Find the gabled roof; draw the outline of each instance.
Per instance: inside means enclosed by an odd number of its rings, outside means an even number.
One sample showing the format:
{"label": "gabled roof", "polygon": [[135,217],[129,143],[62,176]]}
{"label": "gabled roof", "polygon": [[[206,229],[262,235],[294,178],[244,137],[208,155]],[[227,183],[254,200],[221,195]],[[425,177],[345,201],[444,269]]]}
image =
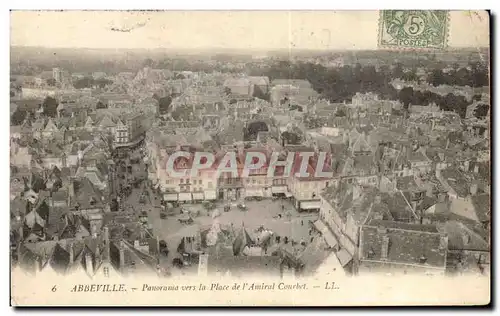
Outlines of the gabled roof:
{"label": "gabled roof", "polygon": [[244,226],[243,226],[233,242],[233,252],[235,256],[240,255],[244,248],[251,245],[254,245],[255,243],[250,236]]}
{"label": "gabled roof", "polygon": [[102,203],[101,194],[87,178],[82,179],[73,181],[74,190],[74,194],[73,205],[78,204],[81,209],[96,208],[103,207]]}
{"label": "gabled roof", "polygon": [[490,246],[486,240],[478,234],[460,222],[455,220],[450,220],[443,225],[442,230],[447,234],[448,238],[448,250],[459,250],[480,251],[484,251],[486,252],[490,250]]}
{"label": "gabled roof", "polygon": [[251,81],[249,79],[245,78],[229,78],[224,81],[223,86],[229,87],[234,86],[232,87],[236,86],[243,87],[251,85]]}
{"label": "gabled roof", "polygon": [[104,128],[112,128],[117,126],[117,123],[111,119],[108,115],[105,115],[98,124],[99,127]]}

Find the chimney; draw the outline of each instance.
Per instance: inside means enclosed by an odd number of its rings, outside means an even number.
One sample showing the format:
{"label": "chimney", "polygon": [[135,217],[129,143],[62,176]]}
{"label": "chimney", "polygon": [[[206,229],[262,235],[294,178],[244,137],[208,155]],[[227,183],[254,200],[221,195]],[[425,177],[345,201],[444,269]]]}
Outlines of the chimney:
{"label": "chimney", "polygon": [[99,243],[96,247],[95,254],[95,258],[99,258],[100,254],[100,248]]}
{"label": "chimney", "polygon": [[40,256],[37,256],[36,260],[35,258],[35,274],[37,274],[41,272],[42,266],[42,258]]}
{"label": "chimney", "polygon": [[68,248],[67,250],[69,254],[69,264],[71,265],[74,261],[74,252],[73,243],[70,243],[67,248]]}
{"label": "chimney", "polygon": [[119,246],[119,270],[123,272],[124,266],[125,261],[124,263],[125,258],[124,254],[125,246],[123,240],[121,240]]}
{"label": "chimney", "polygon": [[389,243],[390,241],[388,236],[383,236],[382,241],[381,258],[382,259],[387,259],[389,248]]}
{"label": "chimney", "polygon": [[209,258],[208,254],[202,254],[199,256],[198,275],[201,276],[206,276],[208,272],[208,262]]}
{"label": "chimney", "polygon": [[353,201],[358,199],[359,198],[361,194],[360,189],[357,185],[354,185],[353,188],[353,197]]}
{"label": "chimney", "polygon": [[104,227],[103,238],[106,244],[109,243],[109,229],[108,227]]}
{"label": "chimney", "polygon": [[92,258],[90,254],[88,252],[85,256],[85,263],[86,271],[89,276],[92,276],[94,272]]}
{"label": "chimney", "polygon": [[474,183],[470,185],[470,193],[473,197],[474,196],[477,194],[478,187],[477,183]]}
{"label": "chimney", "polygon": [[464,232],[462,235],[462,237],[463,245],[465,246],[469,245],[471,237],[470,236],[468,233]]}

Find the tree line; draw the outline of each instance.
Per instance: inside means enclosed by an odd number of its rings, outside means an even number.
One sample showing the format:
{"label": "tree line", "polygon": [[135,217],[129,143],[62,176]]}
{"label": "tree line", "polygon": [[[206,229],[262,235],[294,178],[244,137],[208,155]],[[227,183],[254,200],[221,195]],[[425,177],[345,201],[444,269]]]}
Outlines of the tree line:
{"label": "tree line", "polygon": [[[305,79],[309,81],[314,89],[324,98],[334,103],[351,102],[353,96],[358,92],[365,93],[372,92],[378,94],[381,99],[392,100],[399,100],[407,110],[410,105],[419,105],[426,106],[434,103],[443,110],[457,112],[461,117],[465,117],[467,106],[471,104],[474,100],[479,101],[482,95],[476,93],[470,102],[463,96],[450,93],[444,96],[430,91],[420,91],[408,86],[398,91],[391,83],[394,79],[418,82],[422,80],[415,68],[405,70],[402,64],[396,64],[392,67],[384,65],[378,68],[372,65],[363,66],[359,64],[352,66],[348,65],[338,68],[328,68],[318,64],[308,63],[300,63],[293,64],[287,61],[280,61],[265,69],[253,69],[250,75],[257,75],[268,76],[271,80],[283,78],[294,79]],[[437,86],[443,84],[450,84],[456,86],[483,87],[489,85],[487,67],[477,63],[471,63],[468,68],[459,68],[446,73],[441,69],[432,70],[426,79],[431,85]]]}
{"label": "tree line", "polygon": [[74,80],[73,86],[77,89],[91,88],[95,86],[102,88],[113,83],[113,81],[108,79],[103,78],[95,79],[91,77],[84,77],[75,81]]}

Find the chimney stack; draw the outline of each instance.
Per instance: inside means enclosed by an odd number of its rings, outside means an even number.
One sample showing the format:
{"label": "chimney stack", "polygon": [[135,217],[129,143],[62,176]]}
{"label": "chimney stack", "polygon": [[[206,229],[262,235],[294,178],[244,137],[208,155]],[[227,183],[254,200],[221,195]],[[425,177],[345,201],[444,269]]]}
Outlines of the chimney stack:
{"label": "chimney stack", "polygon": [[109,243],[109,229],[108,227],[104,227],[103,234],[103,238],[105,242],[105,243]]}
{"label": "chimney stack", "polygon": [[473,197],[474,196],[477,194],[478,187],[477,183],[474,183],[470,185],[470,193]]}
{"label": "chimney stack", "polygon": [[389,248],[389,237],[387,236],[383,236],[382,241],[381,258],[383,259],[387,259]]}
{"label": "chimney stack", "polygon": [[124,266],[124,259],[125,261],[124,250],[125,246],[123,240],[121,240],[119,246],[119,269],[122,273],[123,272]]}
{"label": "chimney stack", "polygon": [[85,263],[86,271],[89,276],[92,276],[94,272],[92,258],[90,254],[88,252],[85,256]]}
{"label": "chimney stack", "polygon": [[35,261],[35,274],[36,274],[40,273],[42,268],[42,263],[40,255],[39,257],[38,255]]}
{"label": "chimney stack", "polygon": [[74,261],[74,252],[73,243],[72,243],[68,245],[69,261],[70,266]]}

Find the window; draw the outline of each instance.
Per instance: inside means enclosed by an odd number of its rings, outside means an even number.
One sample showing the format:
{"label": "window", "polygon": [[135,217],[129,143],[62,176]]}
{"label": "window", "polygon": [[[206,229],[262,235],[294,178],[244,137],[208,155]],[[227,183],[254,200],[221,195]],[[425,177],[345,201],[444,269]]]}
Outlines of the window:
{"label": "window", "polygon": [[181,184],[184,183],[184,179],[180,179],[180,182]]}
{"label": "window", "polygon": [[105,277],[109,277],[109,268],[108,267],[104,267],[103,270],[104,275]]}
{"label": "window", "polygon": [[202,180],[200,180],[202,179],[198,180],[198,184],[201,185],[202,185]]}

